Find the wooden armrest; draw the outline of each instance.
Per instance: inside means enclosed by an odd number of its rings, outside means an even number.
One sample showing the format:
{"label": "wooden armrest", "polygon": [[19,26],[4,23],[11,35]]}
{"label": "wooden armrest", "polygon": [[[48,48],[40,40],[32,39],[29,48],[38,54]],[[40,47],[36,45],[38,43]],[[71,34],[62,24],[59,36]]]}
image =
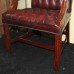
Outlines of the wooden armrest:
{"label": "wooden armrest", "polygon": [[64,20],[67,13],[68,5],[68,0],[63,0],[63,5],[62,3],[61,9],[58,15],[58,17],[56,23],[59,27],[60,26]]}
{"label": "wooden armrest", "polygon": [[2,13],[5,14],[6,13],[15,11],[17,9],[18,3],[19,0],[10,0],[10,5],[6,12]]}

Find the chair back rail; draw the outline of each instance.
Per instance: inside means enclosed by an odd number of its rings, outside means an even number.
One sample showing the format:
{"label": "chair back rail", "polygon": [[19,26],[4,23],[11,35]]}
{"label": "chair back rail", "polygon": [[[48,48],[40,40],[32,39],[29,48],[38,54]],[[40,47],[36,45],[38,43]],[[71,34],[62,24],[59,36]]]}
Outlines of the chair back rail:
{"label": "chair back rail", "polygon": [[[31,0],[31,7],[34,8],[46,8],[49,9],[47,8],[52,9],[60,9],[62,5],[63,1],[64,0]],[[13,9],[17,9],[18,3],[19,0],[12,0],[11,3],[11,5]],[[69,1],[69,5],[68,12],[71,12],[72,8],[72,0],[67,0]]]}

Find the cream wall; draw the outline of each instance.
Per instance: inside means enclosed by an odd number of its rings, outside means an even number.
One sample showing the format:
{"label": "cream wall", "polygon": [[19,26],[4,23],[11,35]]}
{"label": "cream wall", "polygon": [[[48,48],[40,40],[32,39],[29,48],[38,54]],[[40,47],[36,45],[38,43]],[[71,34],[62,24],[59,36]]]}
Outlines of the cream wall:
{"label": "cream wall", "polygon": [[[72,11],[71,17],[70,28],[70,42],[73,43],[74,43],[74,0],[73,0]],[[25,6],[25,0],[20,0],[19,3],[18,8],[23,9]],[[30,9],[31,5],[31,0],[27,0],[27,7],[29,7]]]}
{"label": "cream wall", "polygon": [[74,0],[73,0],[72,9],[71,19],[70,26],[70,42],[73,43],[74,43]]}
{"label": "cream wall", "polygon": [[18,7],[18,9],[23,9],[25,6],[25,0],[19,0]]}
{"label": "cream wall", "polygon": [[[29,7],[30,8],[31,7],[31,0],[19,0],[18,9],[23,9],[24,7]],[[26,5],[26,3],[28,4]],[[26,2],[27,1],[27,2]],[[26,2],[26,3],[25,3]]]}

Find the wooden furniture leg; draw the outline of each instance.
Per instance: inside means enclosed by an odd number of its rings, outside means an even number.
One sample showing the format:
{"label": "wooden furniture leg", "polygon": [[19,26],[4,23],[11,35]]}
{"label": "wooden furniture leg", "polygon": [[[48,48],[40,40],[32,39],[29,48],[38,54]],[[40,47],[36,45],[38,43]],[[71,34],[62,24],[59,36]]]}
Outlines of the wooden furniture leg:
{"label": "wooden furniture leg", "polygon": [[62,36],[63,35],[55,35],[55,43],[54,56],[54,69],[57,71],[59,69],[61,60],[61,53],[62,49],[61,51],[62,44],[62,40],[61,42]]}
{"label": "wooden furniture leg", "polygon": [[70,38],[69,40],[69,33],[70,35],[69,31],[69,27],[70,23],[68,22],[66,29],[66,33],[67,43],[68,45],[70,41],[69,42]]}
{"label": "wooden furniture leg", "polygon": [[9,31],[9,27],[5,22],[3,25],[4,31],[4,35],[5,41],[6,51],[9,52],[11,51],[11,41]]}

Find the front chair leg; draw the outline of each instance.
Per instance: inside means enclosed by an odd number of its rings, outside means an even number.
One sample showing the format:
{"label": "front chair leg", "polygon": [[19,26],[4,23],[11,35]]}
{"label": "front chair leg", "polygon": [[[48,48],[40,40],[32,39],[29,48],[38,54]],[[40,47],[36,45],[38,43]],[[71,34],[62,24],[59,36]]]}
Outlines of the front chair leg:
{"label": "front chair leg", "polygon": [[4,35],[5,41],[6,51],[9,52],[11,51],[11,42],[10,37],[9,28],[8,24],[4,23],[3,25],[4,31]]}
{"label": "front chair leg", "polygon": [[54,69],[57,71],[59,69],[61,60],[61,53],[62,49],[61,51],[62,44],[62,40],[61,42],[62,35],[55,35],[55,43],[54,56]]}

